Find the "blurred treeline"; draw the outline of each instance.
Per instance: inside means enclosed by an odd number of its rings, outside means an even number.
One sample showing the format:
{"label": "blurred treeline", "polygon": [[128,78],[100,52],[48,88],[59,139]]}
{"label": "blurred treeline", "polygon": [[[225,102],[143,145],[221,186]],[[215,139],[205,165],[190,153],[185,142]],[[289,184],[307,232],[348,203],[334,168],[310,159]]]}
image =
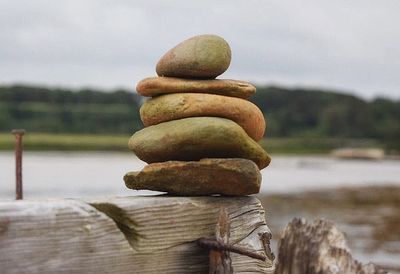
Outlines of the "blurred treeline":
{"label": "blurred treeline", "polygon": [[[273,137],[301,137],[358,138],[362,139],[366,138],[378,140],[389,149],[400,150],[400,101],[381,98],[377,98],[371,101],[365,101],[355,96],[322,90],[292,89],[271,86],[258,88],[257,93],[250,99],[260,107],[266,117],[268,126],[267,135]],[[8,131],[13,128],[24,128],[31,132],[65,133],[130,134],[143,127],[139,115],[140,102],[144,99],[135,93],[125,90],[118,90],[111,92],[106,92],[90,89],[75,90],[59,89],[15,85],[0,87],[0,131]]]}
{"label": "blurred treeline", "polygon": [[267,87],[263,88],[258,88],[255,96],[251,100],[260,107],[266,116],[268,125],[267,136],[290,137],[325,137],[344,138],[363,139],[367,138],[377,140],[384,145],[385,149],[391,149],[400,150],[400,101],[391,100],[386,98],[376,98],[370,102],[352,95],[344,94],[337,92],[320,90],[294,89],[289,89],[277,87]]}
{"label": "blurred treeline", "polygon": [[0,131],[8,131],[12,128],[23,128],[30,132],[67,133],[104,133],[109,134],[130,133],[142,127],[138,111],[140,98],[134,93],[123,90],[117,90],[113,92],[103,92],[96,90],[83,89],[76,91],[64,89],[54,89],[42,87],[16,86],[4,86],[0,88]]}

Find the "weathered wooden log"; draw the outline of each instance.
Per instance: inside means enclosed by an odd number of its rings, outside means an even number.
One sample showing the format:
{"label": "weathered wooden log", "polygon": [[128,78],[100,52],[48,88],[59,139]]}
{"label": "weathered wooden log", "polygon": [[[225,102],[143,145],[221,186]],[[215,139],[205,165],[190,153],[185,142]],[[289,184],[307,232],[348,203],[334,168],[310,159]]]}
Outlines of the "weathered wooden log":
{"label": "weathered wooden log", "polygon": [[346,243],[345,235],[340,231],[330,222],[322,220],[317,220],[312,223],[308,223],[303,219],[295,219],[287,225],[282,234],[278,245],[279,247],[278,261],[276,267],[275,274],[337,274],[341,273],[352,274],[376,274],[387,273],[379,269],[371,263],[364,265],[352,258]]}
{"label": "weathered wooden log", "polygon": [[[231,226],[229,243],[267,255],[259,235],[271,235],[265,220],[265,213],[259,201],[253,197],[226,198],[222,197],[180,197],[159,196],[155,197],[128,197],[84,200],[78,199],[64,199],[39,201],[29,200],[11,202],[0,202],[0,273],[207,273],[209,265],[208,251],[197,246],[196,242],[197,238],[214,236],[220,207],[226,208]],[[244,273],[248,272],[273,273],[273,260],[262,261],[238,254],[230,253],[234,273]]]}

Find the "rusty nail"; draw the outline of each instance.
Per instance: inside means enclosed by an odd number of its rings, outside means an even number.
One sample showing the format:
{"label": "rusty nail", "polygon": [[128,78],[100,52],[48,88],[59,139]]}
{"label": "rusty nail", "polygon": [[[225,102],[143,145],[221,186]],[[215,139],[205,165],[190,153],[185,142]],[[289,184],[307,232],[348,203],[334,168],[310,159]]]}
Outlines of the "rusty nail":
{"label": "rusty nail", "polygon": [[259,235],[261,239],[264,249],[265,253],[267,256],[269,260],[274,261],[275,257],[275,256],[271,249],[270,245],[270,241],[272,238],[272,234],[269,232],[265,232],[263,233],[259,233]]}
{"label": "rusty nail", "polygon": [[13,129],[12,132],[16,139],[15,155],[16,165],[16,200],[21,200],[23,199],[23,195],[22,174],[22,137],[25,133],[25,129]]}
{"label": "rusty nail", "polygon": [[247,256],[256,259],[264,261],[266,260],[266,256],[263,255],[254,251],[249,250],[242,247],[236,246],[229,244],[222,243],[213,238],[198,238],[197,243],[200,247],[212,250],[225,251],[227,251]]}
{"label": "rusty nail", "polygon": [[[213,249],[209,249],[209,274],[229,274],[233,273],[232,261],[230,256],[230,252],[226,251]],[[218,216],[217,222],[215,228],[215,240],[221,243],[225,244],[229,244],[230,230],[230,222],[228,213],[225,207],[221,207]]]}

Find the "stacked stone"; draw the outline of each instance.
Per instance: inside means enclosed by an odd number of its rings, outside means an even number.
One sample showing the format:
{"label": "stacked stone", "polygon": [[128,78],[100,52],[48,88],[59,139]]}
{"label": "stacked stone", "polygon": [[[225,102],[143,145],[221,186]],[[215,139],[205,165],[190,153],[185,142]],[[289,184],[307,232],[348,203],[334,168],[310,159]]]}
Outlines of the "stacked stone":
{"label": "stacked stone", "polygon": [[257,142],[263,137],[266,125],[263,114],[257,106],[247,100],[256,90],[254,86],[246,82],[234,80],[220,80],[214,79],[228,69],[231,59],[231,51],[227,42],[221,37],[214,35],[199,35],[184,41],[166,53],[157,64],[156,70],[159,77],[146,78],[137,84],[137,93],[152,98],[144,103],[140,110],[140,115],[145,128],[135,133],[129,140],[129,148],[142,160],[149,164],[141,172],[130,172],[125,175],[124,180],[127,187],[134,189],[144,189],[167,192],[176,195],[246,195],[259,193],[261,181],[260,169],[267,167],[270,162],[270,157]]}

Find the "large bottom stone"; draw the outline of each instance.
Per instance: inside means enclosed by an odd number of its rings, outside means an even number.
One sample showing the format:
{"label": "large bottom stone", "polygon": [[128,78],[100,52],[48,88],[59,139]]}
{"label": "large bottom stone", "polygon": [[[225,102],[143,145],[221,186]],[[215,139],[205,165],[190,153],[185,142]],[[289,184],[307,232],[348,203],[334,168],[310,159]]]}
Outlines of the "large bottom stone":
{"label": "large bottom stone", "polygon": [[239,125],[232,121],[224,118],[210,117],[195,117],[169,121],[145,128],[135,133],[129,140],[129,148],[142,160],[148,163],[162,162],[171,160],[192,161],[197,161],[203,158],[243,158],[251,160],[261,169],[269,165],[270,161],[270,157],[259,144],[249,137],[246,133]]}
{"label": "large bottom stone", "polygon": [[257,166],[250,160],[234,158],[228,159],[203,159],[199,161],[192,161],[188,162],[178,161],[171,161],[160,163],[155,163],[148,165],[140,172],[129,172],[124,177],[125,184],[129,188],[139,190],[149,190],[167,192],[171,194],[188,196],[201,195],[210,195],[217,194],[234,196],[255,194],[259,192],[261,181],[261,175]]}

